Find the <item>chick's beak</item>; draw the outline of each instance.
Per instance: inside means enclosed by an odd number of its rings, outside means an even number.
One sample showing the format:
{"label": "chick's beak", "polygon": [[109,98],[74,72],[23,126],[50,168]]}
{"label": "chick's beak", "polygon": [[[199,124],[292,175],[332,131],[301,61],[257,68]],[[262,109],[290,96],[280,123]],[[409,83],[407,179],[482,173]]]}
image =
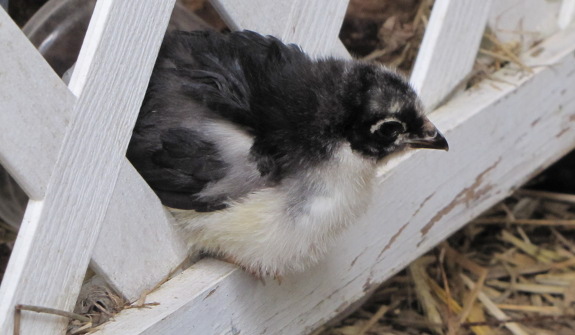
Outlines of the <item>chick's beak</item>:
{"label": "chick's beak", "polygon": [[433,125],[429,119],[425,118],[424,121],[421,132],[411,135],[406,141],[409,147],[414,148],[418,148],[439,149],[447,151],[449,150],[448,144],[445,138],[437,128]]}

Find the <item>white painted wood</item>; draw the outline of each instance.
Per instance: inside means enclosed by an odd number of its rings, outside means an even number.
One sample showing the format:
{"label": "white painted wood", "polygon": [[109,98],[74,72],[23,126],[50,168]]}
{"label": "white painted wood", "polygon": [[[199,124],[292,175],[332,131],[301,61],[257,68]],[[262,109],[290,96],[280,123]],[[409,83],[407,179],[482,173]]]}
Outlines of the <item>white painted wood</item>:
{"label": "white painted wood", "polygon": [[74,102],[74,97],[41,56],[3,9],[0,8],[0,43],[1,47],[0,60],[0,162],[31,198],[38,200],[43,198],[47,184],[53,169],[68,120],[68,109]]}
{"label": "white painted wood", "polygon": [[177,233],[175,227],[172,223],[173,218],[171,214],[167,212],[151,189],[128,161],[124,160],[106,215],[96,246],[92,255],[92,268],[108,282],[118,292],[122,293],[128,301],[135,301],[144,293],[152,289],[188,257],[188,250],[183,240]]}
{"label": "white painted wood", "polygon": [[561,1],[525,0],[497,0],[492,2],[492,5],[489,16],[488,25],[499,40],[510,45],[515,44],[520,46],[520,51],[525,51],[531,48],[535,42],[536,43],[552,35],[559,29],[558,20],[559,12],[561,5]]}
{"label": "white painted wood", "polygon": [[[66,310],[73,308],[94,246],[115,185],[131,133],[170,14],[175,1],[151,0],[133,2],[117,0],[100,0],[97,4],[70,86],[79,96],[46,192],[45,200],[30,202],[0,290],[0,334],[12,334],[14,308],[15,304],[28,304]],[[65,319],[57,316],[23,312],[21,334],[61,334],[67,323]]]}
{"label": "white painted wood", "polygon": [[317,267],[305,273],[288,277],[279,285],[270,279],[265,286],[241,271],[212,260],[201,261],[151,294],[146,301],[160,304],[146,309],[133,309],[122,312],[95,334],[149,334],[306,334],[344,310],[367,292],[483,211],[502,199],[519,185],[574,147],[575,143],[575,71],[575,29],[571,28],[542,43],[543,51],[535,57],[527,57],[526,64],[549,64],[545,67],[537,67],[531,75],[513,70],[503,70],[494,75],[497,80],[484,82],[478,87],[463,93],[430,115],[431,119],[445,134],[450,144],[450,152],[417,151],[391,161],[382,169],[372,206],[358,225],[352,226],[330,256]]}
{"label": "white painted wood", "polygon": [[436,0],[430,18],[412,73],[410,80],[412,84],[421,97],[427,110],[431,111],[471,72],[485,27],[492,0],[477,1],[473,0]]}
{"label": "white painted wood", "polygon": [[561,29],[565,29],[566,28],[575,21],[575,0],[562,0],[561,5],[559,12],[558,24]]}
{"label": "white painted wood", "polygon": [[222,18],[232,30],[237,30],[248,29],[257,31],[264,34],[268,34],[276,36],[281,36],[287,26],[287,22],[279,21],[278,18],[285,18],[291,11],[292,6],[296,4],[299,0],[276,1],[262,0],[248,0],[244,1],[222,0],[211,0],[210,2],[218,12]]}
{"label": "white painted wood", "polygon": [[[2,44],[10,47],[0,54],[0,70],[4,75],[0,80],[0,94],[5,104],[0,105],[0,157],[6,157],[5,153],[13,154],[5,162],[14,158],[17,175],[21,177],[20,183],[27,183],[37,188],[35,192],[43,194],[63,140],[66,126],[76,99],[23,35],[14,23],[4,21],[0,33]],[[130,301],[134,301],[144,292],[152,288],[187,257],[187,248],[179,236],[175,236],[174,229],[170,223],[171,215],[164,212],[158,199],[128,161],[124,161],[105,219],[106,224],[102,229],[92,256],[92,266],[113,287]],[[16,86],[18,94],[9,93]],[[148,255],[145,257],[134,257],[130,255]],[[9,18],[2,12],[3,18]]]}
{"label": "white painted wood", "polygon": [[330,55],[349,58],[349,54],[338,38],[349,0],[292,0],[280,1],[258,0],[239,1],[235,0],[210,0],[232,30],[250,29],[265,34],[273,35],[287,42],[299,44],[309,55],[322,56]]}

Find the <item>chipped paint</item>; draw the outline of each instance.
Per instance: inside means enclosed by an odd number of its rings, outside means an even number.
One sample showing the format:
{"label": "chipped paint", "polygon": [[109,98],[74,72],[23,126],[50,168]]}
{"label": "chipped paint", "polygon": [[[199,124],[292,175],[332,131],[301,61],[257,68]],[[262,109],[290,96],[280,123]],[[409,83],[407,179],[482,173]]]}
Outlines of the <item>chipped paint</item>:
{"label": "chipped paint", "polygon": [[371,274],[367,279],[363,286],[363,292],[365,293],[370,292],[373,286]]}
{"label": "chipped paint", "polygon": [[501,160],[501,156],[497,161],[486,169],[476,177],[474,183],[470,186],[464,189],[454,197],[454,198],[447,206],[442,209],[420,230],[422,237],[426,235],[436,222],[437,222],[460,204],[469,204],[470,201],[480,197],[492,189],[493,185],[489,184],[482,187],[483,180],[486,174],[497,167]]}
{"label": "chipped paint", "polygon": [[389,241],[379,254],[377,258],[379,260],[384,253],[389,249],[390,249],[393,244],[394,244],[396,240],[403,231],[408,226],[409,222],[406,222],[397,232],[397,233],[392,236]]}
{"label": "chipped paint", "polygon": [[[396,240],[401,234],[405,229],[408,226],[409,222],[407,222],[393,235],[377,257],[378,261],[384,253],[392,247]],[[422,202],[418,208],[411,217],[415,217],[424,206],[435,194],[435,192],[433,192],[433,193],[426,197]],[[354,263],[356,259],[357,261],[357,256],[354,260]]]}
{"label": "chipped paint", "polygon": [[203,300],[205,300],[209,298],[212,294],[214,294],[219,287],[220,286],[217,286],[211,290],[210,291]]}
{"label": "chipped paint", "polygon": [[418,208],[414,213],[412,216],[412,217],[416,216],[419,212],[424,206],[435,194],[435,192],[432,193],[432,194],[425,198]]}
{"label": "chipped paint", "polygon": [[561,130],[561,131],[554,136],[557,138],[559,138],[568,132],[571,128],[567,127],[562,129]]}
{"label": "chipped paint", "polygon": [[350,265],[350,268],[354,266],[356,262],[363,253],[360,254],[353,259]]}

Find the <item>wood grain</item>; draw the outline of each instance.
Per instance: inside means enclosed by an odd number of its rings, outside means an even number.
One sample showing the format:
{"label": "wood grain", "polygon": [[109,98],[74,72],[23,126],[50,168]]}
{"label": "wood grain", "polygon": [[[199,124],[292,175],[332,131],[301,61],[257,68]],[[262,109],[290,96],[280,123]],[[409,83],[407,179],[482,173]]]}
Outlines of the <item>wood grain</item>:
{"label": "wood grain", "polygon": [[479,87],[466,91],[429,116],[443,130],[450,144],[450,152],[417,151],[395,159],[382,168],[372,206],[360,222],[347,232],[327,259],[311,271],[285,278],[281,285],[269,280],[265,286],[241,271],[212,260],[201,261],[151,294],[146,301],[160,304],[149,309],[124,311],[95,334],[179,334],[191,332],[201,334],[307,334],[339,313],[414,259],[507,195],[515,188],[573,148],[575,143],[575,93],[571,88],[575,86],[575,29],[571,28],[554,36],[542,44],[543,51],[535,57],[525,56],[526,64],[548,64],[534,70],[533,74],[521,73],[514,69],[506,69],[494,74],[495,80],[483,82]]}
{"label": "wood grain", "polygon": [[76,98],[67,90],[65,85],[51,69],[44,59],[2,8],[0,8],[0,43],[2,47],[0,54],[0,121],[0,162],[31,198],[38,200],[43,198],[64,136],[64,130],[68,123],[68,110]]}
{"label": "wood grain", "polygon": [[[12,334],[14,305],[25,304],[70,311],[73,308],[115,185],[133,127],[174,1],[150,0],[136,2],[101,0],[97,4],[70,86],[73,92],[79,95],[43,200],[30,202],[0,290],[0,334]],[[61,334],[68,322],[64,318],[45,314],[22,313],[22,334]]]}

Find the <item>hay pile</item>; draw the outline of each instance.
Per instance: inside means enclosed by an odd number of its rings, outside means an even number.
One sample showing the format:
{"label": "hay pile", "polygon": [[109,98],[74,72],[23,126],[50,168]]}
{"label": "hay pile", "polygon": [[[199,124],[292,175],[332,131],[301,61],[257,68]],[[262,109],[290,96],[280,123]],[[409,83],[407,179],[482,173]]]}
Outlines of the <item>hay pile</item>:
{"label": "hay pile", "polygon": [[575,334],[575,229],[575,195],[536,191],[520,190],[467,226],[432,251],[412,263],[406,270],[391,278],[379,288],[371,299],[356,312],[336,325],[319,331],[321,335],[364,335],[467,334],[560,335]]}

